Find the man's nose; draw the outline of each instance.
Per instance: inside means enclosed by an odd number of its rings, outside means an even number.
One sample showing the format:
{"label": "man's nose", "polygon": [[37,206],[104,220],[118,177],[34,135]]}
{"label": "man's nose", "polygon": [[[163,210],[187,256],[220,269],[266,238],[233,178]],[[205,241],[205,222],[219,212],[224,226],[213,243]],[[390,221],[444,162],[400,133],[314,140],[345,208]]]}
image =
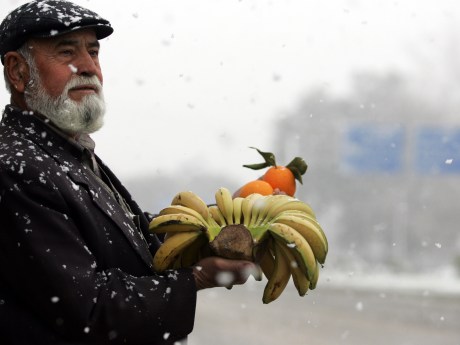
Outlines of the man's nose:
{"label": "man's nose", "polygon": [[99,75],[100,69],[98,62],[94,60],[93,56],[89,53],[82,53],[75,62],[75,65],[72,67],[71,65],[72,72],[78,75],[87,76]]}

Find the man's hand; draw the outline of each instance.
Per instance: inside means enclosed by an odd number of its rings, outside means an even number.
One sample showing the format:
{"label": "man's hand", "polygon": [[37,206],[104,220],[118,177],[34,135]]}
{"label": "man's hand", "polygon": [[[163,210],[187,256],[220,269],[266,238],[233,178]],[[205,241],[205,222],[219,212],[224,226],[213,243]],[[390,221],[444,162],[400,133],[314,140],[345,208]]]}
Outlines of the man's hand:
{"label": "man's hand", "polygon": [[215,287],[225,287],[230,288],[234,285],[240,285],[246,282],[250,275],[253,275],[256,280],[262,280],[261,268],[253,262],[242,260],[234,260],[217,257],[208,257],[199,261],[193,268],[193,272],[195,279],[197,290]]}

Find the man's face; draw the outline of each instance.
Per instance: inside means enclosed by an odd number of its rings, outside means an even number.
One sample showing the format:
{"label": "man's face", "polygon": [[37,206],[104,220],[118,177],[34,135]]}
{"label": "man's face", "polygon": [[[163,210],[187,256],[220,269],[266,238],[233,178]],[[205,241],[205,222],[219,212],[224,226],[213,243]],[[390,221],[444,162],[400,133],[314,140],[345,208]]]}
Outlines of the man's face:
{"label": "man's face", "polygon": [[53,38],[39,39],[32,40],[30,44],[31,54],[34,58],[30,65],[30,79],[25,92],[25,99],[30,109],[37,111],[48,117],[52,122],[65,131],[73,134],[94,132],[102,126],[102,119],[105,108],[102,91],[102,75],[98,59],[99,43],[92,30],[82,30]]}

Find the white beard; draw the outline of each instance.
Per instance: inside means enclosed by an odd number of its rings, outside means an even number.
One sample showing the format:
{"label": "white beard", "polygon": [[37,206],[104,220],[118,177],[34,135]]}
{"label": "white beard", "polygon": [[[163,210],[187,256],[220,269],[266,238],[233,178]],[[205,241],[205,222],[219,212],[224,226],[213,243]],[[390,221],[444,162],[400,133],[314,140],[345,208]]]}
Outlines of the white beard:
{"label": "white beard", "polygon": [[[57,127],[63,131],[71,135],[92,133],[100,129],[103,125],[103,119],[105,111],[105,103],[101,84],[97,76],[87,77],[75,75],[67,84],[59,97],[55,98],[51,97],[43,87],[36,67],[33,62],[30,66],[30,82],[27,84],[25,92],[25,100],[28,107],[32,110],[38,112],[46,117]],[[81,101],[75,101],[69,98],[68,93],[69,90],[80,85],[92,85],[97,87],[98,93],[84,96]]]}

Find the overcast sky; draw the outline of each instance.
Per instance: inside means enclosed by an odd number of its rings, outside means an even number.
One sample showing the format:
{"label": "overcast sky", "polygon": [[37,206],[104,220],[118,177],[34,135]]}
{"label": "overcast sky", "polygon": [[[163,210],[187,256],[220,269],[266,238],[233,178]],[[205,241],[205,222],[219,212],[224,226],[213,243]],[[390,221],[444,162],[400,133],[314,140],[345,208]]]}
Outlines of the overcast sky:
{"label": "overcast sky", "polygon": [[[346,93],[351,74],[361,70],[382,73],[393,71],[403,72],[415,79],[427,74],[433,82],[450,71],[442,72],[447,42],[459,36],[460,3],[455,0],[415,0],[399,1],[377,0],[287,0],[272,1],[228,0],[129,0],[79,0],[75,2],[94,10],[113,23],[115,34],[102,42],[101,58],[104,75],[104,88],[108,109],[105,126],[95,135],[97,152],[122,179],[144,174],[164,175],[186,167],[186,174],[196,174],[204,171],[241,176],[242,182],[254,174],[240,165],[259,161],[259,156],[248,145],[276,153],[276,148],[271,147],[273,119],[296,109],[300,98],[312,88],[319,86],[332,93]],[[0,15],[3,19],[8,12],[25,1],[0,0]],[[4,104],[10,99],[3,87],[0,91],[0,101]]]}

